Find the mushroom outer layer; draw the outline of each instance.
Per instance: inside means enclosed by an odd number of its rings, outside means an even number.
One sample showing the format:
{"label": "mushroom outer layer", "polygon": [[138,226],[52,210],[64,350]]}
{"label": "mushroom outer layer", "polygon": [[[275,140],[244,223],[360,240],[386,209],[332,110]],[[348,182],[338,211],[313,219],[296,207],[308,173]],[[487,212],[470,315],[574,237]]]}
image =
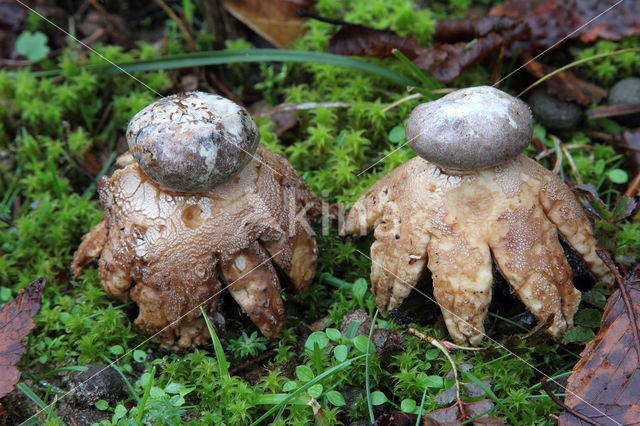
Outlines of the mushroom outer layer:
{"label": "mushroom outer layer", "polygon": [[202,92],[186,92],[162,98],[146,107],[133,117],[128,126],[126,135],[130,150],[134,157],[146,174],[167,190],[190,192],[198,192],[210,189],[226,181],[240,171],[255,152],[259,141],[259,134],[255,124],[245,109],[229,100],[220,96]]}
{"label": "mushroom outer layer", "polygon": [[526,103],[488,85],[457,90],[435,101],[421,104],[412,111],[406,126],[406,136],[409,144],[419,156],[443,168],[454,170],[476,170],[497,165],[513,159],[525,149],[531,140],[533,120],[530,108]]}
{"label": "mushroom outer layer", "polygon": [[375,240],[371,248],[372,267],[371,274],[372,289],[378,307],[385,311],[398,307],[416,284],[426,264],[432,273],[435,298],[440,306],[449,332],[456,343],[477,345],[484,336],[484,322],[491,297],[492,283],[492,257],[496,262],[501,272],[530,311],[541,321],[551,315],[555,318],[548,331],[557,338],[573,325],[573,316],[580,302],[580,292],[572,285],[572,273],[559,242],[559,233],[582,256],[597,279],[611,282],[613,277],[596,253],[597,243],[590,225],[579,203],[569,188],[550,172],[529,158],[521,155],[504,165],[462,175],[448,175],[435,165],[419,157],[411,159],[388,174],[369,189],[351,208],[341,233],[362,235],[375,226]]}
{"label": "mushroom outer layer", "polygon": [[315,275],[317,248],[306,217],[320,211],[320,203],[285,159],[263,147],[259,147],[255,158],[232,179],[209,191],[199,194],[175,193],[166,191],[144,174],[138,164],[125,158],[118,161],[126,166],[100,182],[99,192],[106,216],[86,235],[74,257],[73,268],[77,275],[83,266],[99,255],[99,275],[104,288],[109,295],[120,300],[134,300],[140,311],[134,325],[144,333],[156,336],[163,346],[176,349],[204,343],[210,339],[198,307],[201,303],[207,313],[214,313],[222,285],[218,279],[219,274],[235,299],[266,336],[273,336],[283,327],[284,309],[280,293],[280,284],[272,262],[288,277],[295,291],[305,290]]}

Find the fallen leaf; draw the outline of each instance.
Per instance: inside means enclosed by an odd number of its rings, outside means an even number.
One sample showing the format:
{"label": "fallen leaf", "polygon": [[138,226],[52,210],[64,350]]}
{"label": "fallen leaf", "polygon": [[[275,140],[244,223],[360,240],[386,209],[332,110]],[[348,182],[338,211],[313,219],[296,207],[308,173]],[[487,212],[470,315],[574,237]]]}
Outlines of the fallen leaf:
{"label": "fallen leaf", "polygon": [[619,135],[615,135],[612,143],[614,147],[624,152],[632,167],[631,168],[632,174],[636,174],[640,172],[640,128],[634,129],[624,129]]}
{"label": "fallen leaf", "polygon": [[376,349],[376,353],[379,355],[391,351],[403,351],[406,349],[402,343],[402,335],[400,331],[396,331],[384,329],[380,329],[376,328],[373,332],[372,337],[372,342]]}
{"label": "fallen leaf", "polygon": [[441,82],[449,82],[463,71],[527,33],[527,27],[516,20],[498,17],[474,21],[449,20],[441,21],[436,29],[435,40],[458,41],[454,43],[437,43],[431,48],[421,47],[414,38],[400,36],[388,29],[378,29],[346,23],[330,40],[328,49],[331,53],[345,55],[371,56],[381,58],[393,57],[393,50],[397,49],[410,59],[421,69],[429,72]]}
{"label": "fallen leaf", "polygon": [[[500,16],[523,20],[530,29],[530,36],[525,40],[515,42],[511,47],[512,52],[518,49],[535,54],[553,46],[566,37],[570,40],[578,39],[585,43],[591,42],[599,38],[618,40],[621,36],[632,35],[640,32],[640,2],[636,1],[598,0],[511,0],[492,8],[488,16]],[[590,25],[586,24],[597,17]]]}
{"label": "fallen leaf", "polygon": [[[421,425],[424,426],[447,425],[454,425],[459,424],[460,415],[459,406],[455,403],[454,405],[423,414]],[[409,414],[402,412],[392,412],[378,417],[372,426],[416,426],[417,414]],[[494,405],[490,399],[482,400],[464,404],[465,413],[467,418],[477,416],[490,410]],[[505,425],[504,420],[494,417],[490,417],[486,414],[478,418],[474,419],[473,424],[496,425]]]}
{"label": "fallen leaf", "polygon": [[19,381],[20,375],[16,365],[26,350],[26,345],[22,340],[26,337],[35,325],[32,317],[39,311],[45,279],[41,278],[33,282],[25,289],[21,290],[15,299],[5,304],[0,310],[0,398],[12,391],[15,385]]}
{"label": "fallen leaf", "polygon": [[[592,341],[588,343],[582,352],[580,361],[573,367],[573,373],[568,380],[565,405],[579,413],[601,424],[636,424],[640,416],[640,359],[631,329],[630,317],[619,289],[609,299],[605,307],[600,331]],[[630,299],[630,303],[634,313],[636,322],[640,328],[640,269],[636,271],[626,279],[624,284]],[[584,422],[567,412],[563,412],[559,419],[559,425],[584,425]]]}
{"label": "fallen leaf", "polygon": [[328,49],[330,53],[348,56],[370,56],[380,58],[390,58],[394,57],[393,50],[397,49],[410,59],[414,59],[417,55],[416,49],[421,48],[417,40],[413,38],[400,36],[390,29],[377,29],[355,24],[351,24],[341,27],[339,31],[334,34],[329,41]]}
{"label": "fallen leaf", "polygon": [[435,44],[433,48],[419,50],[419,56],[412,62],[421,69],[429,72],[438,80],[445,83],[452,80],[465,70],[478,63],[493,53],[498,51],[504,46],[508,46],[527,32],[527,26],[517,23],[513,27],[500,33],[496,32],[490,32],[483,37],[477,38],[470,42],[460,42],[449,44]]}
{"label": "fallen leaf", "polygon": [[310,9],[316,1],[310,0],[274,0],[270,1],[256,0],[223,0],[224,7],[237,19],[242,22],[262,37],[278,48],[288,48],[295,38],[304,33],[305,29],[303,25],[307,19],[298,16],[297,11]]}
{"label": "fallen leaf", "polygon": [[[546,80],[547,90],[561,100],[569,102],[575,102],[582,105],[587,105],[593,103],[599,103],[607,94],[606,90],[580,79],[575,73],[570,70],[565,70]],[[554,71],[553,67],[541,63],[534,60],[528,52],[522,56],[525,63],[525,69],[536,78],[541,78]]]}

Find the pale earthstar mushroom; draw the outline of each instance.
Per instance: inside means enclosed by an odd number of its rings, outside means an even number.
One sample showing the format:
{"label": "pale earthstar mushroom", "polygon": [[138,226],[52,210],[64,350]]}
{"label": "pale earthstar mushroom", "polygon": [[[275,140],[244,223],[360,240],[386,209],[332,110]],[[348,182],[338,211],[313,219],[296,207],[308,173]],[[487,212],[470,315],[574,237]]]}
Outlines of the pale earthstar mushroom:
{"label": "pale earthstar mushroom", "polygon": [[222,97],[201,92],[189,92],[166,97],[144,108],[128,123],[127,138],[131,152],[120,157],[113,175],[100,181],[98,193],[106,215],[84,238],[74,257],[72,267],[78,276],[83,266],[99,256],[99,278],[106,292],[113,298],[124,301],[133,300],[139,306],[139,315],[133,324],[142,332],[154,336],[165,348],[178,349],[208,342],[209,336],[198,307],[201,303],[208,314],[215,312],[222,279],[232,295],[265,336],[273,337],[284,325],[284,309],[276,267],[288,278],[295,292],[305,291],[316,273],[317,249],[308,218],[321,212],[321,202],[309,189],[287,160],[258,144],[259,132],[245,109]]}
{"label": "pale earthstar mushroom", "polygon": [[425,266],[431,271],[435,296],[450,334],[456,343],[478,345],[484,336],[484,323],[492,292],[492,260],[529,310],[541,321],[553,314],[553,321],[548,330],[557,339],[571,326],[582,295],[572,284],[572,273],[559,240],[560,235],[583,258],[596,279],[612,283],[612,274],[595,252],[598,246],[589,222],[575,196],[559,178],[534,161],[521,154],[531,139],[533,122],[529,107],[523,102],[499,90],[485,86],[458,90],[436,101],[424,103],[413,110],[406,127],[407,140],[418,156],[402,164],[373,185],[352,207],[341,230],[342,235],[364,234],[373,227],[375,240],[371,248],[372,267],[371,276],[372,289],[378,308],[385,311],[398,307],[416,284]]}

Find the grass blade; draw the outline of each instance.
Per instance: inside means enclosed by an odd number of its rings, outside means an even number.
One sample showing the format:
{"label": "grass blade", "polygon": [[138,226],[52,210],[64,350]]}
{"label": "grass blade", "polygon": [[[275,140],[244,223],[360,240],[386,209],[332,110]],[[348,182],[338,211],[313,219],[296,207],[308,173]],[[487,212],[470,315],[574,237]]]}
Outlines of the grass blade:
{"label": "grass blade", "polygon": [[490,396],[497,405],[502,409],[503,413],[507,415],[511,421],[513,425],[519,425],[520,423],[516,420],[511,411],[507,409],[499,398],[495,394],[490,387],[483,382],[468,371],[464,371],[463,373],[467,378],[471,380]]}
{"label": "grass blade", "polygon": [[139,405],[140,399],[136,393],[133,387],[122,371],[116,364],[115,362],[111,362],[106,356],[102,355],[101,354],[102,359],[106,361],[108,365],[112,367],[121,377],[127,386],[129,391],[131,395],[136,401]]}
{"label": "grass blade", "polygon": [[154,381],[156,370],[155,365],[151,371],[149,379],[147,383],[141,400],[138,407],[137,420],[137,424],[142,424],[142,420],[144,416],[144,412],[145,406],[149,396],[151,387],[152,387]]}
{"label": "grass blade", "polygon": [[321,381],[335,373],[342,370],[350,365],[355,361],[366,356],[363,354],[342,363],[327,370],[291,393],[285,398],[265,413],[250,425],[254,426],[260,423],[277,410],[287,404],[297,396],[315,384]]}
{"label": "grass blade", "polygon": [[40,397],[36,394],[23,382],[16,384],[17,388],[21,391],[39,407],[40,409],[45,410],[47,409],[47,404],[44,403]]}
{"label": "grass blade", "polygon": [[635,52],[640,52],[640,46],[635,48],[631,48],[623,49],[612,52],[607,52],[595,55],[585,58],[574,61],[547,74],[536,81],[520,93],[517,97],[520,97],[526,93],[546,80],[561,72],[569,69],[581,64],[594,60],[601,59],[606,57]]}
{"label": "grass blade", "polygon": [[366,392],[367,404],[371,423],[375,423],[375,417],[373,411],[373,405],[371,399],[370,382],[369,367],[370,349],[373,332],[375,324],[379,311],[377,308],[371,324],[367,345],[367,349],[365,363],[365,378]]}
{"label": "grass blade", "polygon": [[[351,58],[323,52],[266,48],[260,49],[225,50],[197,52],[166,56],[159,58],[121,63],[116,66],[112,65],[104,66],[90,66],[85,68],[94,71],[101,71],[111,74],[116,74],[124,72],[154,71],[166,69],[174,69],[235,63],[264,62],[290,62],[326,64],[364,72],[381,77],[396,84],[403,86],[417,86],[416,82],[409,78],[374,64]],[[33,73],[36,76],[48,76],[60,74],[61,70],[53,70]]]}
{"label": "grass blade", "polygon": [[39,382],[51,376],[65,371],[82,372],[86,371],[88,367],[84,366],[68,366],[64,367],[61,367],[48,372],[36,378],[35,381]]}
{"label": "grass blade", "polygon": [[220,376],[229,377],[228,366],[229,365],[227,361],[220,341],[210,321],[203,308],[200,307],[201,312],[206,324],[212,339],[212,344],[213,344],[216,357],[218,364]]}
{"label": "grass blade", "polygon": [[[410,60],[400,51],[395,48],[392,52],[412,73],[420,82],[422,84],[422,88],[429,90],[432,90],[436,88],[433,83],[433,82],[429,80],[427,76]],[[428,91],[427,94],[431,95]]]}

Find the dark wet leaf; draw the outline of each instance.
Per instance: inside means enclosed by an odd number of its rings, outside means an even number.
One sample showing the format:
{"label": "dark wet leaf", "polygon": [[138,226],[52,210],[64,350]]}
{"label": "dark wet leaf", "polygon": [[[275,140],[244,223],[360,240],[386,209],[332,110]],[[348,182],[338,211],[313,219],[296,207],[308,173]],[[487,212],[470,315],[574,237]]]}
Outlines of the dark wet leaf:
{"label": "dark wet leaf", "polygon": [[372,336],[372,341],[375,346],[378,355],[391,351],[404,351],[405,349],[402,343],[402,335],[400,331],[395,331],[383,329],[375,329]]}
{"label": "dark wet leaf", "polygon": [[[574,40],[578,39],[584,43],[592,42],[600,38],[612,40],[617,40],[622,36],[640,33],[640,2],[636,1],[598,0],[511,0],[495,7],[489,12],[489,16],[500,16],[523,20],[531,30],[528,39],[515,42],[511,47],[512,51],[518,49],[535,54],[552,46],[565,37]],[[585,24],[617,3],[618,4],[600,16],[590,26]]]}
{"label": "dark wet leaf", "polygon": [[[557,74],[545,81],[548,91],[562,101],[571,102],[575,102],[582,105],[587,105],[593,103],[599,103],[607,94],[606,90],[583,80],[570,70],[566,70]],[[556,70],[552,67],[533,60],[530,54],[526,53],[522,56],[526,63],[525,69],[536,78],[541,78]]]}
{"label": "dark wet leaf", "polygon": [[410,59],[416,58],[417,54],[416,50],[421,47],[415,39],[397,35],[394,31],[387,29],[376,29],[360,25],[348,25],[343,27],[331,37],[328,49],[330,53],[349,56],[353,55],[360,56],[369,56],[381,58],[390,58],[394,57],[392,50],[397,49]]}
{"label": "dark wet leaf", "polygon": [[20,375],[16,365],[26,350],[26,345],[22,340],[26,337],[35,325],[32,318],[39,310],[45,282],[44,278],[39,278],[19,293],[15,299],[5,304],[0,310],[0,397],[4,396],[13,390],[14,385],[19,381]]}
{"label": "dark wet leaf", "polygon": [[[474,383],[464,383],[462,384],[464,391],[465,395],[472,398],[476,398],[484,396],[486,394],[485,390],[481,388],[478,384]],[[481,380],[486,386],[490,388],[491,379]]]}
{"label": "dark wet leaf", "polygon": [[[635,424],[640,418],[640,359],[631,329],[630,317],[619,289],[609,299],[604,310],[600,332],[585,348],[581,354],[581,360],[574,366],[573,373],[568,380],[565,404],[574,410],[602,424],[613,424],[612,420],[621,424]],[[640,324],[640,273],[637,269],[624,283],[628,292],[636,323]],[[566,412],[562,412],[559,422],[560,425],[581,425],[585,423]]]}
{"label": "dark wet leaf", "polygon": [[450,387],[450,388],[434,397],[433,399],[437,404],[442,405],[448,405],[455,401],[456,397],[456,388],[457,387],[454,386]]}
{"label": "dark wet leaf", "polygon": [[380,30],[358,25],[348,25],[341,28],[329,41],[329,52],[344,55],[371,56],[381,58],[393,57],[393,50],[397,49],[414,62],[420,69],[430,72],[438,81],[449,82],[463,71],[525,34],[527,30],[526,25],[509,18],[487,18],[483,20],[462,22],[447,20],[441,22],[436,30],[436,40],[440,37],[444,40],[457,41],[450,43],[437,43],[431,48],[421,47],[415,39],[401,36],[388,29]]}
{"label": "dark wet leaf", "polygon": [[412,62],[421,69],[430,72],[436,79],[442,82],[448,82],[452,80],[465,70],[476,64],[501,48],[508,45],[525,34],[527,30],[525,25],[517,23],[514,27],[501,33],[491,32],[480,38],[473,44],[465,41],[448,44],[437,43],[432,48],[420,50],[418,57]]}
{"label": "dark wet leaf", "polygon": [[[462,417],[457,404],[423,414],[421,426],[431,426],[447,424],[458,424],[457,420]],[[418,415],[399,412],[393,412],[380,416],[373,424],[373,426],[415,426]],[[488,399],[482,400],[464,404],[465,413],[468,418],[474,417],[491,410],[494,406],[493,402]],[[474,420],[472,424],[499,425],[506,424],[501,418],[491,417],[485,414]]]}
{"label": "dark wet leaf", "polygon": [[613,141],[613,146],[624,152],[632,167],[632,174],[637,174],[640,170],[640,128],[633,129],[624,129],[619,135],[615,135]]}

